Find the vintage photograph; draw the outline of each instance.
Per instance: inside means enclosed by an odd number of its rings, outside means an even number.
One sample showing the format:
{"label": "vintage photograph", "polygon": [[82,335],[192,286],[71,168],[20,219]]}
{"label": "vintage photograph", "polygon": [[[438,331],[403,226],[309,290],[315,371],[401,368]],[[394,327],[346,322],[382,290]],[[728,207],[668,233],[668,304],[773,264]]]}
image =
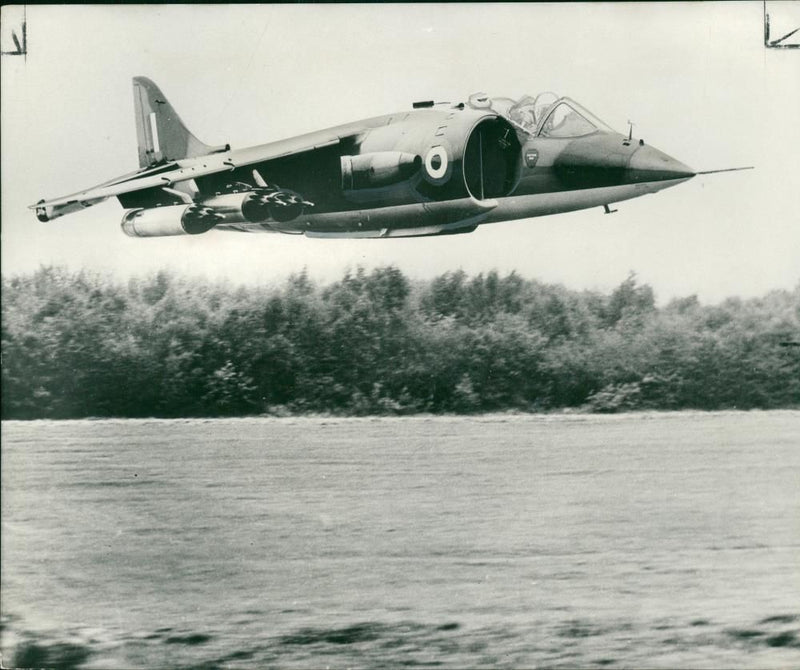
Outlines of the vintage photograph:
{"label": "vintage photograph", "polygon": [[793,2],[586,3],[194,5],[5,5],[2,9],[2,446],[0,657],[3,667],[101,670],[219,668],[788,668],[800,664],[800,122],[800,17]]}

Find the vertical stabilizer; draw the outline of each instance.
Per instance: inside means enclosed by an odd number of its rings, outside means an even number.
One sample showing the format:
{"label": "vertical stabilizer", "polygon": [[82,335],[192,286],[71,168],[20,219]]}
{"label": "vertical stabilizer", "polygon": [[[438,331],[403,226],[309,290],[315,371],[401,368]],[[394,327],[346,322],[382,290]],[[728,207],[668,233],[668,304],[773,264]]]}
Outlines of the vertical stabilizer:
{"label": "vertical stabilizer", "polygon": [[139,163],[140,167],[148,167],[168,161],[200,156],[229,148],[225,146],[209,146],[198,140],[186,127],[177,113],[156,84],[146,77],[134,77],[133,88]]}

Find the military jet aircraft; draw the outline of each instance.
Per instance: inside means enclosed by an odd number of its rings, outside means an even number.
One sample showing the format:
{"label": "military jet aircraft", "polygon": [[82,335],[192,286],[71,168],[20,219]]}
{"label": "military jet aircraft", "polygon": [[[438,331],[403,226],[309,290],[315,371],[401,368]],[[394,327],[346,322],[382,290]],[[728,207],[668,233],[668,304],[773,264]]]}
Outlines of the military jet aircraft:
{"label": "military jet aircraft", "polygon": [[31,205],[40,221],[48,221],[116,196],[125,211],[121,224],[123,232],[136,238],[205,233],[211,230],[303,234],[309,237],[401,237],[468,233],[481,224],[541,216],[601,206],[609,213],[611,204],[675,186],[700,173],[642,141],[616,132],[575,101],[549,92],[516,100],[475,94],[463,103],[416,102],[411,109],[255,147],[233,150],[228,146],[207,146],[190,132],[160,89],[144,76],[132,79],[140,170],[77,193]]}

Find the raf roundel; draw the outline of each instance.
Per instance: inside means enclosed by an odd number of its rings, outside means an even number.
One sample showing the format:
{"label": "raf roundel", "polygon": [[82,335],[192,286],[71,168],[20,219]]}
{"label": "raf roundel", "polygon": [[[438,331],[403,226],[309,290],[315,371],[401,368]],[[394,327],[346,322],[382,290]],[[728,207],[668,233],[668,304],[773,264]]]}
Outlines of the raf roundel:
{"label": "raf roundel", "polygon": [[448,166],[448,156],[446,150],[441,146],[435,146],[429,150],[425,158],[425,170],[432,179],[441,179],[446,175]]}

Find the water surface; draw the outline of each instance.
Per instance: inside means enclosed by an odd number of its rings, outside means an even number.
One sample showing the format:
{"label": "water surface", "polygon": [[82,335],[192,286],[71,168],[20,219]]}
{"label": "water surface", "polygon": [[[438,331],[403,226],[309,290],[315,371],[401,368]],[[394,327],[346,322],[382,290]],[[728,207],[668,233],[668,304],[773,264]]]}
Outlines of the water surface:
{"label": "water surface", "polygon": [[476,418],[160,420],[6,422],[2,428],[2,597],[4,663],[112,668],[197,667],[371,667],[409,665],[457,667],[611,666],[690,667],[798,667],[800,661],[800,413],[796,412],[647,414],[615,416],[499,416]]}

